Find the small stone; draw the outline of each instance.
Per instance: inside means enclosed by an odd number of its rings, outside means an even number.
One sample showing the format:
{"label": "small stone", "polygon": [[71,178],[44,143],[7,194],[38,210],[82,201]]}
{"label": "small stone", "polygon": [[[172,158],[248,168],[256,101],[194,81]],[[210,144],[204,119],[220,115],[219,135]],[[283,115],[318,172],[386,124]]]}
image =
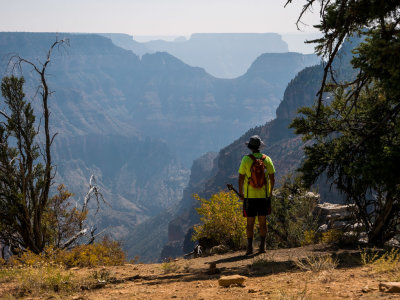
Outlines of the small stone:
{"label": "small stone", "polygon": [[328,229],[328,225],[326,224],[324,224],[320,226],[317,230],[317,232],[326,232]]}
{"label": "small stone", "polygon": [[380,283],[379,285],[379,289],[381,292],[392,293],[400,293],[400,282],[388,282],[384,283]]}
{"label": "small stone", "polygon": [[218,281],[219,285],[221,286],[228,287],[231,285],[243,285],[244,281],[248,278],[247,277],[239,275],[233,275],[229,276],[222,276]]}
{"label": "small stone", "polygon": [[256,293],[258,292],[254,289],[250,289],[249,288],[248,293]]}
{"label": "small stone", "polygon": [[363,293],[368,293],[372,290],[367,286],[365,286],[362,290]]}

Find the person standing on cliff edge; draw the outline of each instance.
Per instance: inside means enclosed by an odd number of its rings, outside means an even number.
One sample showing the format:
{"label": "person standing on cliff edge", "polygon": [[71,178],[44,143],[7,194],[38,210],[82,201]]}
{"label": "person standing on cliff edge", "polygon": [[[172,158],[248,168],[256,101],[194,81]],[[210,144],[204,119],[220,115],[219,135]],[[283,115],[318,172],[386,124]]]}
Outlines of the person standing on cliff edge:
{"label": "person standing on cliff edge", "polygon": [[264,154],[260,153],[260,148],[265,145],[257,134],[250,137],[249,142],[245,143],[252,153],[243,157],[238,171],[239,175],[238,182],[240,199],[243,201],[243,216],[247,218],[247,225],[246,229],[247,239],[247,248],[246,255],[251,255],[253,252],[253,241],[255,218],[258,217],[261,241],[258,253],[265,253],[265,243],[267,231],[266,218],[271,212],[271,197],[275,182],[275,169],[271,158]]}

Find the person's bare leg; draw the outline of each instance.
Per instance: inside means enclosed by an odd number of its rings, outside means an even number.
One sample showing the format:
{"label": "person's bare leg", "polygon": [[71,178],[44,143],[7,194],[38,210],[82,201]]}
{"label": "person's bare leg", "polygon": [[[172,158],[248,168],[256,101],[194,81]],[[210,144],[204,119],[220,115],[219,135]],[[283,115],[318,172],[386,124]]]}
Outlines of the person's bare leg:
{"label": "person's bare leg", "polygon": [[247,240],[247,248],[246,255],[252,254],[253,252],[253,245],[252,247],[254,231],[255,217],[247,217],[247,224],[246,228]]}
{"label": "person's bare leg", "polygon": [[258,216],[259,227],[260,231],[260,242],[259,253],[265,253],[265,243],[267,231],[266,218],[266,216]]}

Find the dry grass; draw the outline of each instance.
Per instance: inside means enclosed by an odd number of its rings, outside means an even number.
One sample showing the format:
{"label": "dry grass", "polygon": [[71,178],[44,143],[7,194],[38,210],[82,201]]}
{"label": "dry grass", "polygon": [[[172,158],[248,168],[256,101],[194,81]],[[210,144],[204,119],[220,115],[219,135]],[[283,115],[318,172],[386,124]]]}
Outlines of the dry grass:
{"label": "dry grass", "polygon": [[302,259],[295,259],[294,262],[297,267],[301,270],[306,271],[318,272],[326,270],[332,270],[336,268],[338,264],[338,262],[335,258],[334,260],[331,255],[310,255]]}
{"label": "dry grass", "polygon": [[76,247],[71,250],[63,250],[47,247],[42,253],[38,254],[28,251],[21,253],[10,258],[7,262],[3,261],[0,262],[0,283],[7,284],[10,288],[11,294],[7,295],[1,295],[2,298],[7,297],[21,297],[28,294],[33,296],[47,294],[51,296],[68,294],[85,289],[90,289],[98,287],[112,281],[110,274],[105,268],[79,277],[68,268],[75,267],[88,267],[122,265],[125,261],[125,255],[118,243],[104,238],[101,242],[88,245],[84,245]]}
{"label": "dry grass", "polygon": [[162,263],[161,266],[162,271],[163,269],[164,274],[172,273],[177,272],[180,268],[177,263],[173,259],[169,259],[168,261]]}
{"label": "dry grass", "polygon": [[12,256],[8,263],[9,264],[15,266],[25,265],[32,266],[39,264],[53,264],[55,263],[67,267],[88,267],[121,265],[125,263],[125,254],[122,249],[120,243],[105,238],[101,241],[88,245],[80,245],[68,250],[57,249],[50,246],[46,247],[42,253],[36,254],[28,250],[18,255]]}
{"label": "dry grass", "polygon": [[394,248],[381,254],[379,251],[373,251],[363,250],[361,254],[361,260],[364,265],[371,267],[371,273],[376,274],[383,274],[387,275],[388,279],[392,281],[400,281],[400,250]]}
{"label": "dry grass", "polygon": [[306,282],[304,289],[297,292],[298,293],[291,294],[284,291],[279,291],[279,292],[275,299],[274,297],[273,299],[282,300],[304,300],[311,299],[311,297],[309,295],[307,288],[307,284]]}
{"label": "dry grass", "polygon": [[27,295],[37,297],[42,297],[46,295],[51,298],[56,296],[63,298],[70,294],[84,290],[88,290],[98,288],[112,282],[116,279],[111,275],[110,271],[105,268],[84,273],[84,275],[80,275],[73,271],[67,269],[63,266],[55,264],[46,264],[38,264],[34,266],[19,266],[3,267],[0,271],[0,283],[7,283],[11,288],[9,293],[1,296],[1,300],[5,297],[11,299],[23,297]]}
{"label": "dry grass", "polygon": [[77,279],[72,276],[71,272],[67,271],[64,267],[56,264],[46,264],[40,264],[33,266],[17,266],[5,267],[0,270],[0,282],[6,282],[12,284],[14,287],[13,295],[20,296],[27,294],[38,295],[49,292],[69,292],[77,290],[79,287],[81,282],[77,281]]}
{"label": "dry grass", "polygon": [[253,258],[251,263],[250,268],[255,269],[260,269],[265,268],[269,266],[271,262],[274,262],[274,255],[272,252],[268,252]]}

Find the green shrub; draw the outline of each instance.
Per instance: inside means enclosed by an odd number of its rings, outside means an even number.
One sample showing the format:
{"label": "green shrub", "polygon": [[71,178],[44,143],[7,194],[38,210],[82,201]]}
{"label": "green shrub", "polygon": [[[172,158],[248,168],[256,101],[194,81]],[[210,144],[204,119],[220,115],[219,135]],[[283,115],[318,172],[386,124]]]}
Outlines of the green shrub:
{"label": "green shrub", "polygon": [[335,243],[340,242],[343,236],[343,232],[337,229],[332,229],[325,232],[323,232],[320,238],[320,241],[323,243]]}
{"label": "green shrub", "polygon": [[310,245],[318,243],[319,239],[319,236],[315,230],[305,230],[303,240],[301,240],[301,246]]}
{"label": "green shrub", "polygon": [[267,218],[268,222],[267,246],[271,248],[286,248],[295,247],[314,242],[316,242],[316,235],[310,235],[316,232],[317,226],[317,216],[313,216],[313,211],[318,202],[318,198],[315,194],[308,191],[303,188],[299,179],[285,178],[282,187],[276,190],[272,199],[272,214]]}
{"label": "green shrub", "polygon": [[212,195],[209,200],[201,198],[197,195],[193,195],[200,203],[200,207],[196,209],[200,217],[200,224],[195,226],[194,229],[193,240],[198,240],[201,238],[206,238],[214,241],[218,244],[224,244],[236,249],[240,248],[244,245],[246,238],[246,219],[242,214],[242,204],[234,193],[221,191],[219,193]]}

